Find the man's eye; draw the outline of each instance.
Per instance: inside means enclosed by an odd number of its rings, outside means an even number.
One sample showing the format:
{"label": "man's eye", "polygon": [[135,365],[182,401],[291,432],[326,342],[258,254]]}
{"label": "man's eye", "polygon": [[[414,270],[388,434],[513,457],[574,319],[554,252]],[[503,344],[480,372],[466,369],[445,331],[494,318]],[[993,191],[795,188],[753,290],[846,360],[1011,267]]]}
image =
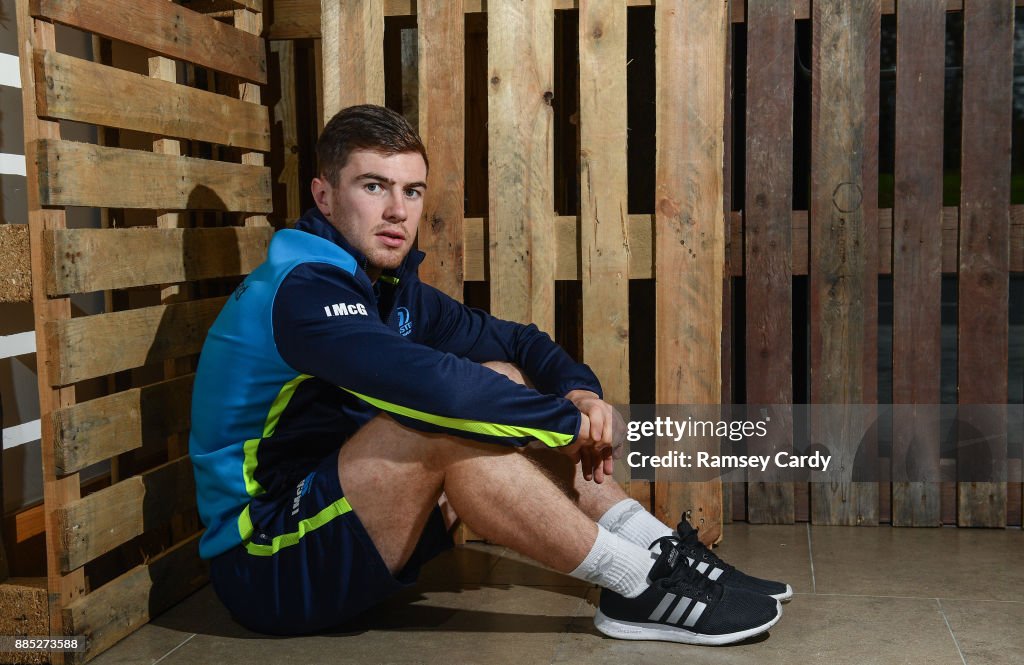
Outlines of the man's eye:
{"label": "man's eye", "polygon": [[371,193],[376,193],[381,191],[381,185],[378,183],[367,183],[365,186],[366,190]]}
{"label": "man's eye", "polygon": [[408,198],[412,199],[416,199],[422,197],[422,192],[417,189],[407,189],[405,193]]}

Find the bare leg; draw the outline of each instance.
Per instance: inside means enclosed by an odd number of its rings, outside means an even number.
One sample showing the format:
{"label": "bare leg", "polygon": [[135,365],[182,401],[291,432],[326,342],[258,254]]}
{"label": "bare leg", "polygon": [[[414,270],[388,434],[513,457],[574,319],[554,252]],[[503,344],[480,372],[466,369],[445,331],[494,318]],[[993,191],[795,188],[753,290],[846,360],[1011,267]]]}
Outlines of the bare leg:
{"label": "bare leg", "polygon": [[[541,447],[527,449],[526,454],[537,465],[559,486],[566,495],[576,503],[580,510],[592,520],[597,521],[610,508],[622,500],[629,498],[619,485],[612,478],[607,478],[600,484],[584,480],[579,464],[574,464],[568,457],[556,451]],[[524,376],[519,368],[513,364],[501,362],[487,362],[485,366],[506,376],[517,383],[530,385],[528,378]]]}
{"label": "bare leg", "polygon": [[511,449],[472,442],[447,435],[426,434],[403,426],[384,414],[368,423],[342,447],[339,456],[339,475],[345,494],[391,571],[399,571],[412,553],[428,517],[443,490],[456,511],[474,531],[493,542],[505,545],[554,569],[567,573],[577,567],[594,545],[598,527],[526,457]]}
{"label": "bare leg", "polygon": [[611,477],[606,477],[603,483],[599,484],[584,479],[579,464],[574,464],[570,459],[554,450],[537,448],[525,451],[528,458],[545,472],[553,481],[577,506],[587,517],[596,522],[613,506],[625,499],[629,498],[621,487]]}

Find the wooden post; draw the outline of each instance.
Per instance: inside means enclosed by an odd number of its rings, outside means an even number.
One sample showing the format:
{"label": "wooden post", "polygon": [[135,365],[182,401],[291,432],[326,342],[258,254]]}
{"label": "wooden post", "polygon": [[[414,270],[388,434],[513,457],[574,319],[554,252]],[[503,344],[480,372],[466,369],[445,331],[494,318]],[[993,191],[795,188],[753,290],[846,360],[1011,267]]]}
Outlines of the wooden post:
{"label": "wooden post", "polygon": [[443,291],[456,300],[463,300],[463,255],[465,108],[464,63],[464,17],[462,0],[454,0],[441,3],[422,3],[417,24],[419,75],[418,113],[420,134],[427,148],[430,161],[427,192],[422,221],[420,225],[418,245],[427,255],[420,269],[424,281]]}
{"label": "wooden post", "polygon": [[[961,204],[959,244],[959,338],[958,371],[961,435],[958,451],[958,524],[962,526],[1004,527],[1006,523],[1006,488],[1007,442],[1004,406],[1007,402],[1009,229],[1011,122],[1013,74],[1014,3],[993,1],[967,3],[964,12],[964,65]],[[983,443],[968,444],[964,439],[983,440]]]}
{"label": "wooden post", "polygon": [[[770,0],[747,0],[747,116],[746,193],[744,234],[746,258],[745,274],[747,327],[746,342],[747,405],[792,405],[792,253],[793,55],[795,46],[795,19],[791,5]],[[751,523],[794,523],[795,517],[793,484],[785,482],[750,482],[748,486],[748,518]],[[785,409],[773,410],[768,437],[747,439],[748,453],[762,455],[793,450],[792,412]]]}
{"label": "wooden post", "polygon": [[[721,395],[721,347],[724,257],[723,162],[724,139],[725,59],[728,27],[727,2],[716,0],[711,2],[659,3],[655,6],[656,56],[656,187],[655,191],[656,337],[656,400],[659,405],[688,404],[718,405]],[[655,493],[656,515],[667,523],[673,523],[687,511],[703,542],[710,544],[721,539],[722,519],[721,478],[684,484],[677,469],[658,469]],[[684,446],[660,440],[659,451],[705,449],[717,453],[717,439],[694,440]]]}
{"label": "wooden post", "polygon": [[[6,549],[4,543],[2,529],[0,529],[0,583],[4,582],[10,575],[10,571]],[[2,427],[0,427],[0,518],[5,514],[3,506],[4,469],[3,462],[3,440]],[[3,406],[0,402],[0,425],[3,421]]]}
{"label": "wooden post", "polygon": [[[626,5],[615,0],[584,0],[580,7],[579,28],[579,81],[580,189],[580,251],[583,305],[583,359],[596,373],[602,383],[605,401],[618,405],[629,405],[629,341],[628,218],[627,165]],[[626,459],[616,463],[616,481],[627,486],[630,475]]]}
{"label": "wooden post", "polygon": [[933,405],[912,408],[900,406],[893,423],[892,480],[892,526],[940,526],[940,440],[939,421],[941,349],[941,245],[943,162],[943,102],[945,75],[945,11],[943,5],[927,0],[901,0],[897,8],[897,76],[893,229],[893,403],[899,405]]}
{"label": "wooden post", "polygon": [[[164,81],[177,82],[177,61],[159,56],[150,56],[148,60],[149,77]],[[192,298],[194,289],[189,285],[171,284],[161,289],[161,303],[168,304],[186,301]],[[171,527],[172,539],[176,541],[198,529],[198,521],[190,516],[178,515],[172,521]],[[164,361],[164,378],[169,379],[189,373],[193,370],[192,362],[185,357]],[[188,436],[176,433],[167,440],[167,457],[170,461],[188,454]],[[157,228],[180,228],[189,224],[189,215],[176,212],[165,212],[156,217]],[[157,154],[181,155],[181,141],[169,138],[156,138],[153,143],[152,151]]]}
{"label": "wooden post", "polygon": [[[46,274],[43,237],[47,231],[67,227],[64,209],[43,209],[40,201],[39,170],[35,162],[34,141],[45,138],[58,139],[60,135],[59,122],[39,119],[35,107],[35,86],[33,72],[33,50],[37,48],[56,49],[54,24],[45,21],[33,19],[29,13],[29,0],[16,0],[26,151],[26,184],[32,272],[37,278]],[[58,476],[55,461],[55,436],[52,428],[43,426],[41,440],[44,503],[47,507],[45,518],[50,635],[63,635],[62,608],[86,592],[84,569],[80,568],[65,574],[60,565],[60,526],[57,522],[55,508],[79,499],[81,495],[78,473]],[[71,319],[71,304],[69,298],[48,299],[44,278],[32,279],[32,295],[37,345],[36,350],[41,422],[47,423],[55,410],[74,403],[76,390],[71,386],[62,388],[51,376],[50,348],[46,341],[45,331],[50,323]],[[52,657],[55,665],[63,664],[65,656],[62,652],[53,652]]]}
{"label": "wooden post", "polygon": [[290,40],[270,42],[271,52],[278,62],[281,88],[279,98],[272,111],[272,122],[280,125],[283,154],[281,158],[282,168],[277,182],[285,188],[285,198],[284,223],[293,225],[302,213],[299,172],[299,156],[295,80],[295,43]]}
{"label": "wooden post", "polygon": [[[810,224],[811,238],[810,280],[811,352],[811,401],[816,405],[868,405],[875,401],[876,368],[877,250],[875,233],[877,226],[877,101],[880,6],[878,0],[850,3],[840,0],[819,0],[813,6],[812,174]],[[826,446],[833,456],[828,477],[816,473],[811,496],[811,518],[815,524],[876,525],[878,520],[877,441],[865,436],[870,424],[863,409],[852,406],[847,409],[812,410],[812,442]],[[856,469],[876,476],[859,483],[850,479]]]}
{"label": "wooden post", "polygon": [[[241,31],[260,36],[263,31],[263,16],[261,12],[255,12],[248,9],[238,9],[233,12],[234,26]],[[259,84],[243,81],[238,83],[238,98],[243,101],[259,105],[261,102],[261,94]],[[241,164],[264,166],[264,155],[260,152],[252,151],[241,153]],[[248,215],[244,217],[246,226],[270,226],[266,215]],[[265,42],[260,42],[261,54],[265,60]]]}
{"label": "wooden post", "polygon": [[554,335],[554,233],[552,112],[553,88],[553,11],[550,0],[523,3],[512,0],[495,0],[488,3],[488,155],[491,312],[497,317],[532,324]]}
{"label": "wooden post", "polygon": [[357,104],[384,104],[383,46],[384,17],[382,0],[321,0],[321,21],[323,72],[323,116],[325,122],[343,108]]}

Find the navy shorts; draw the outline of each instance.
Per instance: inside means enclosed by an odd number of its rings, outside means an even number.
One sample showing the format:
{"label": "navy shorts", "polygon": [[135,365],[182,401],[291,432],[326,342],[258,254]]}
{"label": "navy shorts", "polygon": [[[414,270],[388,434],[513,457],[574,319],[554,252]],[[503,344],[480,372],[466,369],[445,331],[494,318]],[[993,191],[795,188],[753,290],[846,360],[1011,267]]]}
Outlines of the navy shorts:
{"label": "navy shorts", "polygon": [[421,565],[453,545],[439,510],[434,510],[408,563],[398,574],[392,575],[357,516],[344,497],[337,471],[337,454],[332,454],[298,484],[295,493],[270,501],[258,496],[249,510],[256,531],[252,539],[212,559],[209,573],[216,593],[240,625],[257,632],[280,635],[308,634],[336,627],[416,581]]}

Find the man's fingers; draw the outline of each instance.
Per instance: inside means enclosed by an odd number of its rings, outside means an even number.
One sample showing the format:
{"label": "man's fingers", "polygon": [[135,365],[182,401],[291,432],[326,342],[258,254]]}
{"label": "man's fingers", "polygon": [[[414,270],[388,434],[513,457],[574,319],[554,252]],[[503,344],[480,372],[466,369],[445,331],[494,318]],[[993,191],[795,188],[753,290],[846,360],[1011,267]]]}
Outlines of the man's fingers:
{"label": "man's fingers", "polygon": [[591,423],[590,419],[586,413],[581,412],[580,417],[580,425],[577,440],[585,448],[591,439]]}

